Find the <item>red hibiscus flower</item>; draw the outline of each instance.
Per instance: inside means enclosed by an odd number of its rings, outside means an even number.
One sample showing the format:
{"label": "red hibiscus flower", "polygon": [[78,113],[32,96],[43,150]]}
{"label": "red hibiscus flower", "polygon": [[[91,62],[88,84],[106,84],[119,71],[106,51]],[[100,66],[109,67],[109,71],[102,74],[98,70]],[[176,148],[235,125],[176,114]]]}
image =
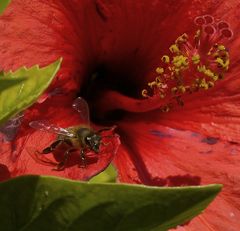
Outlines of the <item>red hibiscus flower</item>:
{"label": "red hibiscus flower", "polygon": [[[119,181],[124,182],[163,186],[176,186],[220,183],[224,185],[223,191],[220,195],[204,213],[179,230],[205,230],[236,231],[240,229],[239,156],[239,107],[240,97],[239,92],[238,65],[239,59],[237,51],[239,47],[239,1],[159,1],[133,1],[129,0],[109,1],[102,0],[88,1],[74,0],[70,1],[52,0],[31,1],[15,0],[1,18],[0,23],[1,32],[0,39],[0,64],[4,70],[15,69],[23,65],[30,66],[38,63],[42,66],[46,65],[60,57],[64,59],[61,71],[42,100],[26,112],[14,144],[12,152],[4,152],[7,144],[2,146],[1,165],[2,178],[24,174],[55,174],[76,179],[85,179],[103,169],[111,161],[111,157],[100,157],[89,172],[82,168],[67,168],[63,171],[53,171],[51,166],[47,166],[37,162],[27,151],[27,146],[36,146],[39,150],[49,145],[53,139],[52,135],[33,130],[28,125],[30,121],[44,119],[63,127],[81,123],[78,114],[73,111],[71,104],[78,95],[86,99],[90,107],[92,122],[100,126],[109,126],[116,125],[122,143],[114,159],[114,163],[118,171]],[[197,65],[202,62],[208,63],[208,67],[203,65]],[[187,84],[183,84],[182,79],[186,80]],[[214,46],[215,42],[221,45]]]}

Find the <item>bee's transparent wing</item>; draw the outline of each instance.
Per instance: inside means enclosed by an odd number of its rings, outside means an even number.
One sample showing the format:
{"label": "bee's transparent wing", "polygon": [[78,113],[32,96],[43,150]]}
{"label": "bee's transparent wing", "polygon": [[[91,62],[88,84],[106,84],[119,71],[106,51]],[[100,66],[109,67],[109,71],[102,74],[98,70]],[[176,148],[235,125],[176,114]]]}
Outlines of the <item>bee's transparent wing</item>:
{"label": "bee's transparent wing", "polygon": [[79,97],[75,99],[72,105],[73,108],[78,111],[81,117],[84,121],[84,124],[85,122],[88,126],[90,123],[89,112],[89,108],[87,102],[81,97]]}
{"label": "bee's transparent wing", "polygon": [[48,132],[50,133],[59,134],[57,135],[62,135],[70,137],[74,137],[75,135],[69,131],[65,129],[49,123],[49,122],[43,120],[41,121],[33,121],[29,123],[30,126],[35,129]]}

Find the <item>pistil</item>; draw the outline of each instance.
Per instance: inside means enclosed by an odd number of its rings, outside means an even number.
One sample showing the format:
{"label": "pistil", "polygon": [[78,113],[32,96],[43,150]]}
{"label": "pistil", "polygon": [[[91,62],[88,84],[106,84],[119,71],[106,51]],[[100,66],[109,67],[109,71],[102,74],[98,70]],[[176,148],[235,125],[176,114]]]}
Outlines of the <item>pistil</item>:
{"label": "pistil", "polygon": [[203,90],[208,90],[215,86],[217,81],[223,79],[226,72],[228,71],[230,62],[228,51],[222,42],[227,39],[232,39],[233,34],[227,22],[215,20],[211,15],[206,15],[195,18],[194,22],[198,29],[192,37],[185,33],[178,37],[175,41],[176,42],[169,47],[170,54],[166,54],[162,56],[160,65],[156,69],[156,79],[148,83],[148,89],[142,89],[142,96],[148,100],[154,97],[158,96],[159,100],[167,99],[167,104],[162,103],[161,110],[165,112],[170,110],[175,104],[182,106],[184,105],[183,96],[187,94],[191,94]]}

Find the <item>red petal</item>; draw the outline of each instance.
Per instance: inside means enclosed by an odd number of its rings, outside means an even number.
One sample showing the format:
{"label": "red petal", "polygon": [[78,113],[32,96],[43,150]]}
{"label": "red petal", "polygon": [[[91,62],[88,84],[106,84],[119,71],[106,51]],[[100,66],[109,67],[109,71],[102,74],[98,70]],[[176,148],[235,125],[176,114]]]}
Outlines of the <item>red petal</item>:
{"label": "red petal", "polygon": [[162,113],[160,112],[152,113],[152,121],[158,122],[165,125],[183,129],[191,130],[199,132],[208,136],[219,137],[225,140],[233,142],[240,142],[240,136],[239,132],[240,126],[240,121],[239,119],[240,115],[239,104],[240,100],[239,87],[240,82],[238,78],[238,74],[232,74],[224,82],[219,84],[215,89],[188,97],[185,98],[184,102],[185,106],[181,108],[179,107],[174,109],[168,113]]}
{"label": "red petal", "polygon": [[77,84],[81,83],[88,70],[91,65],[90,60],[94,59],[95,54],[89,37],[98,40],[100,39],[93,35],[89,36],[91,29],[95,19],[91,12],[94,6],[90,2],[84,1],[73,1],[69,2],[56,0],[44,1],[33,0],[30,5],[28,0],[14,0],[0,19],[1,36],[0,34],[0,58],[1,68],[6,70],[15,69],[23,65],[30,66],[37,64],[44,66],[63,56],[63,62],[61,70],[58,77],[58,81],[55,82],[54,86],[65,87],[69,89],[75,89],[80,87]]}
{"label": "red petal", "polygon": [[206,211],[203,215],[196,219],[187,226],[185,230],[216,230],[220,231],[231,230],[238,230],[240,226],[240,205],[239,194],[240,149],[240,145],[227,142],[211,137],[207,137],[200,134],[188,131],[177,130],[151,123],[147,124],[133,121],[134,123],[129,122],[121,125],[120,136],[121,134],[122,147],[115,159],[115,164],[119,173],[119,180],[123,182],[136,183],[143,183],[148,185],[171,186],[179,186],[218,183],[225,185],[223,190],[217,198]]}
{"label": "red petal", "polygon": [[[63,0],[39,1],[35,0],[31,1],[31,8],[27,0],[15,0],[11,4],[0,20],[0,27],[2,32],[0,36],[0,55],[1,66],[5,69],[16,68],[23,65],[29,66],[38,63],[42,65],[46,65],[61,56],[65,59],[63,70],[63,75],[73,75],[86,74],[87,67],[105,63],[114,73],[118,72],[125,74],[144,78],[145,74],[152,72],[154,66],[158,61],[162,54],[165,53],[169,46],[182,32],[191,30],[194,18],[200,14],[209,13],[215,9],[216,3],[213,1],[191,1],[179,2],[149,1],[133,2],[125,0],[123,1],[108,1],[104,0],[88,1],[75,1],[67,2]],[[221,16],[222,10],[237,7],[237,1],[232,1],[227,5],[222,1],[218,1],[219,8],[217,12]],[[123,73],[123,69],[129,72],[130,73]],[[134,60],[134,64],[130,61]]]}

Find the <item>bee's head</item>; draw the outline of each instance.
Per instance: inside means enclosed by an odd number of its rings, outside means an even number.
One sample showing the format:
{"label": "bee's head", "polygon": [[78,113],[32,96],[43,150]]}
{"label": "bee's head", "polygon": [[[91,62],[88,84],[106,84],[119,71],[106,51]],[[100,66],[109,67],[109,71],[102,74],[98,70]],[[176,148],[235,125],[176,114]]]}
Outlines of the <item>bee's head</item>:
{"label": "bee's head", "polygon": [[93,151],[97,153],[99,152],[99,148],[101,143],[101,136],[96,134],[92,134],[94,135],[88,136],[86,138],[86,142]]}

